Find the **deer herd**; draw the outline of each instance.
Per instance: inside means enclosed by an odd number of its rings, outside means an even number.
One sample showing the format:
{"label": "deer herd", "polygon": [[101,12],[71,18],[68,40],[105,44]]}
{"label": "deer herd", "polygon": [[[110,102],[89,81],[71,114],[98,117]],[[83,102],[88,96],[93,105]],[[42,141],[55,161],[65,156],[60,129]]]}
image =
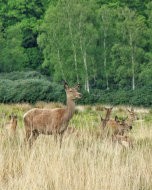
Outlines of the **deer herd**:
{"label": "deer herd", "polygon": [[[30,147],[40,134],[49,135],[54,135],[55,142],[59,136],[60,148],[62,143],[63,136],[65,132],[69,132],[69,134],[74,133],[75,129],[72,127],[68,127],[69,122],[73,116],[75,111],[75,100],[80,99],[82,95],[79,92],[79,84],[74,87],[69,87],[65,81],[64,87],[66,94],[66,98],[67,102],[65,108],[46,109],[34,108],[26,112],[23,117],[24,124],[25,130],[25,140],[29,145]],[[101,118],[101,123],[98,127],[101,133],[101,138],[106,138],[110,137],[113,142],[117,142],[125,147],[133,147],[132,139],[128,136],[128,132],[132,129],[134,120],[138,119],[136,114],[133,108],[127,110],[129,116],[124,119],[119,119],[116,115],[113,120],[111,117],[113,107],[108,108],[104,108],[105,112],[105,118]],[[13,114],[9,116],[9,122],[4,124],[9,136],[13,137],[16,135],[17,121],[17,116]]]}

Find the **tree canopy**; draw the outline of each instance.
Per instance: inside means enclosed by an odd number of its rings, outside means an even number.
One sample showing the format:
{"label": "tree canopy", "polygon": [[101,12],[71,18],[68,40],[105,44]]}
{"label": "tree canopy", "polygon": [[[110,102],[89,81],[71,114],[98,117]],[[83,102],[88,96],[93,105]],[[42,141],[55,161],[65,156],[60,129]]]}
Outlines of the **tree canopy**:
{"label": "tree canopy", "polygon": [[141,90],[148,93],[152,91],[152,2],[148,0],[143,1],[139,0],[131,1],[121,0],[111,0],[107,1],[103,0],[30,0],[2,0],[0,4],[0,72],[23,71],[27,72],[30,70],[38,71],[47,76],[52,83],[66,80],[70,82],[79,82],[86,93],[90,93],[96,90],[110,91],[112,94],[116,91],[136,91]]}

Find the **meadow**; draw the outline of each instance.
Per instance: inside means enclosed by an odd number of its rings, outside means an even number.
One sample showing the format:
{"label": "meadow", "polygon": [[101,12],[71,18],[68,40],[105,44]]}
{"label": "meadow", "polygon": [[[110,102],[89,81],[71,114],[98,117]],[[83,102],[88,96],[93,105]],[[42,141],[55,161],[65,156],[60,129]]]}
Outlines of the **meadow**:
{"label": "meadow", "polygon": [[[107,139],[100,138],[99,134],[100,116],[104,116],[104,112],[103,105],[89,106],[77,106],[76,113],[70,122],[69,126],[77,129],[78,133],[65,134],[61,148],[54,141],[53,136],[40,135],[30,150],[24,142],[25,134],[23,123],[23,117],[24,113],[33,107],[45,108],[62,107],[63,105],[59,103],[49,104],[43,102],[39,102],[35,105],[25,104],[0,104],[0,190],[83,190],[152,190],[152,161],[151,157],[152,153],[152,109],[134,108],[140,120],[135,121],[133,128],[129,134],[129,135],[133,140],[133,148],[124,148],[118,143],[113,143]],[[18,116],[18,123],[16,138],[9,137],[5,128],[8,118],[8,117],[12,112]],[[127,114],[126,107],[122,106],[114,107],[112,114],[113,118],[116,114],[120,117],[125,117]]]}

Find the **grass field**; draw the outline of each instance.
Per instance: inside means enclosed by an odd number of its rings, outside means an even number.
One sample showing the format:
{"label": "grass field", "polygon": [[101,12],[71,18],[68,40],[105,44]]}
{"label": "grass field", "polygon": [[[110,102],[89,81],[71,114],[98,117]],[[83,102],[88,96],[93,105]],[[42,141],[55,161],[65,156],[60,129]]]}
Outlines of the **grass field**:
{"label": "grass field", "polygon": [[[152,110],[135,108],[139,118],[134,124],[133,130],[129,134],[132,139],[133,137],[134,147],[126,149],[119,144],[114,144],[109,140],[98,138],[98,127],[100,124],[100,115],[104,116],[104,111],[102,105],[90,106],[78,106],[77,111],[69,125],[78,129],[78,136],[74,134],[65,135],[61,149],[59,148],[59,144],[55,144],[53,136],[45,136],[41,135],[34,144],[31,149],[28,149],[24,142],[25,133],[23,125],[23,114],[31,108],[34,107],[62,107],[62,104],[48,104],[40,102],[33,106],[26,104],[20,104],[10,105],[0,104],[0,190],[103,190],[152,190]],[[10,138],[5,129],[5,124],[8,119],[8,115],[12,113],[18,114],[18,123],[17,134],[15,138]],[[125,107],[115,107],[112,116],[113,118],[116,114],[123,118],[126,114]]]}

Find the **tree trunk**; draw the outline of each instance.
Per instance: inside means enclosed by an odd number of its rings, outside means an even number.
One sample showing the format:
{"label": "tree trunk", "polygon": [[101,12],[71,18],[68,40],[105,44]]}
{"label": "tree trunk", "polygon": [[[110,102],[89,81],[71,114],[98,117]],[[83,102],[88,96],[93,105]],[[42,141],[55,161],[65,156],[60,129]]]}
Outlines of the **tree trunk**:
{"label": "tree trunk", "polygon": [[88,70],[86,56],[86,51],[83,52],[83,57],[85,72],[85,90],[87,90],[88,94],[90,92],[89,83],[88,74]]}
{"label": "tree trunk", "polygon": [[131,57],[132,71],[132,90],[135,90],[135,71],[134,68],[135,70],[135,66],[134,53],[134,49],[133,45],[131,31],[130,34],[130,43],[131,53]]}
{"label": "tree trunk", "polygon": [[85,74],[85,89],[89,94],[90,90],[89,84],[88,73],[87,59],[86,53],[86,50],[83,50],[82,43],[82,39],[80,39],[80,46],[82,54],[84,66]]}
{"label": "tree trunk", "polygon": [[79,82],[78,69],[77,62],[77,58],[76,49],[73,39],[73,35],[71,25],[71,21],[69,21],[69,31],[70,33],[72,46],[74,59],[75,70],[77,81],[78,84]]}
{"label": "tree trunk", "polygon": [[[106,87],[108,91],[109,89],[109,83],[107,69],[107,58],[106,45],[106,39],[107,37],[106,30],[104,27],[104,39],[103,43],[104,53],[104,67],[105,71],[106,83]],[[102,17],[103,22],[104,20],[103,15]]]}

